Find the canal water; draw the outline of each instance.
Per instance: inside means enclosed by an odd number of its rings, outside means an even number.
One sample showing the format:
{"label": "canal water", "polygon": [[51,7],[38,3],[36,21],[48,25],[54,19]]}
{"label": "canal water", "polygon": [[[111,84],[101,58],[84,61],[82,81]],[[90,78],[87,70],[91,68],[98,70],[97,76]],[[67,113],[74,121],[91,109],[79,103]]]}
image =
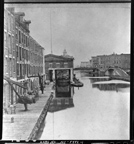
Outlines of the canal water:
{"label": "canal water", "polygon": [[48,112],[45,122],[45,125],[42,133],[39,140],[51,139],[58,140],[72,140],[70,139],[77,140],[103,140],[101,139],[108,140],[129,139],[129,133],[130,111],[130,83],[128,82],[118,80],[114,81],[109,81],[108,78],[100,77],[86,76],[86,77],[79,72],[75,72],[77,77],[80,81],[84,83],[84,86],[80,88],[74,88],[75,93],[73,97],[73,102],[74,106],[66,109],[54,112]]}

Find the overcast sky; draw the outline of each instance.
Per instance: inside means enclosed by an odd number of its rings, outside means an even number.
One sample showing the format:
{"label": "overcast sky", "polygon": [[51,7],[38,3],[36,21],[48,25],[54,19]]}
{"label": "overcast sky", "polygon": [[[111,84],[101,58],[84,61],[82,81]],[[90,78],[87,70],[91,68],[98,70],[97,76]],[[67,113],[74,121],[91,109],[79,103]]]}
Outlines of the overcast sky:
{"label": "overcast sky", "polygon": [[[125,53],[130,53],[130,18],[131,4],[99,4],[94,4],[25,4],[19,4],[9,5],[15,7],[15,11],[25,12],[25,20],[31,20],[30,29],[30,34],[39,44],[45,48],[45,54],[51,53],[51,31],[52,33],[52,46],[53,54],[61,55],[66,48],[68,54],[74,56],[75,60],[75,66],[80,65],[80,61],[88,61],[93,56],[107,54],[111,54],[114,52],[118,54]],[[51,14],[51,24],[52,30],[50,27],[50,12]]]}

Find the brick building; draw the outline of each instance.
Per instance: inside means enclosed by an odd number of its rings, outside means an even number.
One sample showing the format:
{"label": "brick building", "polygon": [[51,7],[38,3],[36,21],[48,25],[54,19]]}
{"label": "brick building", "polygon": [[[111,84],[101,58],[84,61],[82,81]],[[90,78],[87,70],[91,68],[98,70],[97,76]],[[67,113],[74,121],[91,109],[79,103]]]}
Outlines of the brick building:
{"label": "brick building", "polygon": [[[37,41],[33,39],[30,35],[29,25],[31,22],[30,20],[26,20],[24,19],[25,13],[23,12],[15,12],[15,9],[10,7],[9,9],[8,7],[4,9],[4,76],[11,77],[9,78],[15,81],[23,83],[22,84],[26,81],[28,82],[27,87],[28,85],[29,90],[31,90],[35,87],[39,86],[39,81],[37,76],[39,72],[42,76],[43,75],[45,74],[44,63],[44,49]],[[4,79],[3,92],[3,101],[4,105],[7,109],[12,105],[17,102],[17,97],[16,95],[5,80]],[[19,94],[23,94],[25,92],[24,89],[18,86],[14,85],[15,88]]]}
{"label": "brick building", "polygon": [[96,68],[97,68],[99,64],[99,60],[98,57],[94,56],[93,56],[90,61],[91,65],[91,67]]}
{"label": "brick building", "polygon": [[105,70],[109,68],[110,67],[117,67],[121,68],[125,70],[130,70],[130,54],[116,54],[114,53],[110,55],[100,55],[92,57],[91,62],[92,60],[92,67],[96,67],[100,69],[101,70]]}
{"label": "brick building", "polygon": [[73,62],[74,58],[71,56],[67,55],[66,50],[64,50],[63,55],[57,55],[51,54],[45,55],[45,66],[46,80],[48,80],[52,81],[53,77],[52,75],[54,67],[55,68],[73,68],[74,66]]}
{"label": "brick building", "polygon": [[[4,68],[3,68],[4,70],[4,75],[11,78],[15,80],[16,78],[16,65],[15,42],[15,18],[13,9],[7,8],[8,9],[4,9],[4,56],[3,54],[4,66],[3,64]],[[3,106],[5,107],[9,107],[11,103],[13,103],[14,100],[13,97],[14,94],[11,88],[5,80],[4,79],[3,88]]]}

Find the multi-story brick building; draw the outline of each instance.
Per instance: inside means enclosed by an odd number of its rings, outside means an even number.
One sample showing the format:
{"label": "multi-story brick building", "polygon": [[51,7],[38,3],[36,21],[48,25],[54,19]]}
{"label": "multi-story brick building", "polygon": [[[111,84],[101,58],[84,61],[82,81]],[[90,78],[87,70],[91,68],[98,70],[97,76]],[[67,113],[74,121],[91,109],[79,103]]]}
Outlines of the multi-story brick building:
{"label": "multi-story brick building", "polygon": [[93,56],[91,60],[92,66],[93,68],[97,68],[99,64],[99,60],[98,57],[94,56]]}
{"label": "multi-story brick building", "polygon": [[30,40],[29,55],[30,60],[29,71],[29,76],[37,76],[39,72],[40,73],[43,74],[44,70],[43,72],[43,66],[44,56],[43,58],[44,52],[44,48],[42,47],[30,36]]}
{"label": "multi-story brick building", "polygon": [[52,81],[53,77],[52,78],[53,73],[53,69],[56,68],[73,68],[74,66],[73,62],[74,58],[71,56],[67,55],[66,51],[64,49],[63,55],[59,55],[61,56],[52,54],[45,55],[45,66],[46,80],[48,80]]}
{"label": "multi-story brick building", "polygon": [[95,57],[92,57],[91,62],[92,60],[92,67],[96,67],[95,66],[101,70],[105,70],[109,68],[110,67],[119,67],[125,70],[131,69],[130,68],[130,54],[116,54],[114,53],[110,55],[99,55]]}
{"label": "multi-story brick building", "polygon": [[[29,24],[32,22],[24,19],[25,13],[21,12],[15,12],[15,8],[8,8],[8,7],[4,9],[4,76],[6,76],[15,81],[19,82],[23,84],[26,80],[28,83],[27,85],[30,90],[34,88],[35,87],[39,86],[39,81],[37,76],[39,72],[41,75],[45,73],[44,64],[44,48],[33,39],[30,35]],[[4,99],[3,101],[6,108],[9,108],[10,105],[17,102],[17,97],[16,95],[6,81],[4,81],[3,92]],[[24,89],[16,85],[14,85],[15,89],[17,90],[19,94],[23,94],[25,91]]]}
{"label": "multi-story brick building", "polygon": [[[16,78],[16,64],[15,47],[15,19],[14,12],[12,8],[6,8],[8,9],[4,9],[4,57],[3,55],[4,63],[4,76],[10,77],[10,78],[15,80]],[[13,95],[14,97],[15,94],[8,83],[4,80],[3,87],[3,106],[5,107],[9,107],[11,103],[12,105],[13,103],[14,99]]]}
{"label": "multi-story brick building", "polygon": [[16,44],[16,54],[17,62],[16,66],[17,72],[17,79],[18,81],[24,79],[28,76],[28,67],[29,55],[28,57],[29,49],[29,33],[30,33],[29,29],[29,25],[31,22],[32,21],[27,21],[22,18],[26,15],[22,12],[17,12],[15,13],[16,31],[16,38],[15,36]]}

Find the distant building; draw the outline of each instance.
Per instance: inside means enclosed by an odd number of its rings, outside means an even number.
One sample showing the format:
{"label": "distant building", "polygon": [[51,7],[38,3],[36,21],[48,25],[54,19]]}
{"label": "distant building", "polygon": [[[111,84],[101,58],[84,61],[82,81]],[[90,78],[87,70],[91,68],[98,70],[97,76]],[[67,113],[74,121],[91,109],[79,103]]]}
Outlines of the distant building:
{"label": "distant building", "polygon": [[81,62],[80,68],[81,67],[86,67],[84,68],[90,67],[90,62],[88,61],[84,61],[86,62]]}
{"label": "distant building", "polygon": [[130,69],[130,54],[116,54],[114,53],[110,55],[100,55],[92,57],[92,59],[90,60],[92,64],[92,67],[96,67],[100,69],[101,70],[105,70],[109,68],[110,67],[118,67],[123,69],[126,70]]}
{"label": "distant building", "polygon": [[65,51],[64,49],[63,55],[57,55],[51,54],[45,55],[45,66],[46,80],[48,80],[52,81],[52,76],[54,67],[55,68],[73,68],[74,66],[73,62],[74,58],[71,56],[67,55],[66,49]]}
{"label": "distant building", "polygon": [[93,58],[92,56],[91,64],[93,65],[90,65],[94,68],[97,68],[99,64],[99,60],[98,57],[94,56]]}

